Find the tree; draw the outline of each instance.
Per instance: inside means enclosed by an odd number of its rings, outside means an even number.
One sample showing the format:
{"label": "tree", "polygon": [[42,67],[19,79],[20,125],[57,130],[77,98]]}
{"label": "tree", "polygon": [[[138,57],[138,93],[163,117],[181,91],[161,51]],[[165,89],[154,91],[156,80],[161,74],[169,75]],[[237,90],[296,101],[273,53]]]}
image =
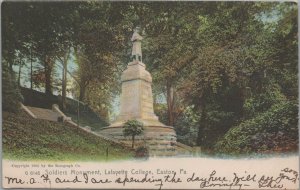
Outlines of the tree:
{"label": "tree", "polygon": [[274,30],[272,45],[275,49],[274,54],[274,63],[267,73],[274,77],[275,81],[279,84],[282,89],[282,91],[287,98],[291,100],[298,100],[298,85],[296,81],[298,80],[298,58],[299,60],[298,51],[298,26],[297,22],[298,18],[298,8],[296,3],[287,3],[279,4],[276,8],[280,14],[278,15],[279,19],[277,23],[272,25],[272,29]]}
{"label": "tree", "polygon": [[[199,2],[195,3],[179,2],[168,3],[158,2],[151,2],[137,5],[136,12],[146,33],[145,38],[145,54],[147,55],[144,59],[153,77],[154,85],[159,86],[157,94],[162,93],[166,95],[168,122],[176,125],[178,117],[174,116],[181,107],[192,107],[195,113],[199,114],[198,121],[198,145],[211,149],[216,141],[220,138],[232,127],[247,117],[252,117],[244,109],[250,101],[256,112],[261,108],[268,109],[273,104],[268,99],[274,90],[277,94],[275,102],[282,98],[281,89],[288,93],[293,89],[293,99],[297,88],[295,84],[297,70],[296,65],[297,56],[296,23],[296,10],[295,6],[291,3],[231,2]],[[280,23],[276,28],[276,16],[266,19],[267,14],[279,13],[286,16]],[[265,105],[258,106],[255,102],[264,102]],[[143,16],[146,12],[152,17]],[[284,85],[279,83],[289,84]]]}
{"label": "tree", "polygon": [[[147,3],[136,6],[136,12],[141,21],[141,24],[145,31],[145,62],[153,77],[154,84],[160,88],[153,88],[158,90],[157,94],[165,94],[167,105],[168,125],[174,126],[177,117],[180,112],[178,112],[181,108],[180,104],[181,98],[178,93],[178,82],[183,76],[181,71],[193,58],[190,53],[187,53],[186,51],[190,49],[186,44],[190,42],[188,39],[192,34],[192,30],[190,26],[197,26],[198,23],[190,24],[196,19],[190,19],[192,15],[188,12],[192,10],[194,5],[201,9],[198,5],[193,3],[189,4],[185,3],[159,3]],[[154,16],[146,17],[144,15],[145,11],[149,11],[149,14]],[[186,55],[181,53],[186,52]]]}
{"label": "tree", "polygon": [[[297,48],[298,44],[297,39],[297,11],[296,4],[292,3],[274,3],[269,12],[271,19],[266,19],[264,25],[264,29],[256,38],[252,38],[255,45],[255,49],[251,49],[246,53],[251,56],[251,61],[247,60],[244,69],[248,70],[248,77],[245,77],[246,84],[248,91],[243,104],[243,116],[240,122],[230,129],[215,145],[216,151],[228,154],[233,154],[250,153],[295,151],[298,147],[298,134],[296,126],[298,121],[297,114],[297,103],[298,96],[297,75],[298,59]],[[247,65],[253,61],[252,65]]]}
{"label": "tree", "polygon": [[3,110],[5,111],[14,112],[18,112],[20,108],[20,101],[21,103],[23,99],[21,94],[13,72],[11,71],[10,71],[8,63],[7,64],[6,60],[3,60],[2,69],[2,95],[3,97],[2,102]]}
{"label": "tree", "polygon": [[56,60],[56,55],[61,54],[62,51],[69,51],[69,47],[68,45],[70,40],[70,29],[71,31],[70,23],[71,19],[70,17],[73,6],[68,5],[70,4],[59,2],[61,3],[36,3],[32,5],[35,9],[32,13],[39,15],[43,15],[44,17],[35,16],[41,19],[36,20],[35,28],[36,34],[34,35],[37,42],[37,47],[39,54],[39,58],[42,62],[44,66],[45,78],[45,94],[52,94],[53,87],[52,82],[52,75],[54,64]]}
{"label": "tree", "polygon": [[124,125],[123,134],[126,138],[126,136],[131,136],[132,138],[132,148],[134,148],[134,146],[135,136],[138,135],[142,134],[144,129],[142,123],[136,120],[131,120],[127,121]]}
{"label": "tree", "polygon": [[77,10],[75,16],[75,31],[74,54],[78,69],[75,74],[78,80],[76,96],[79,94],[78,100],[85,102],[101,115],[106,117],[108,112],[112,106],[113,99],[120,89],[119,83],[119,77],[123,67],[125,66],[123,58],[126,53],[124,50],[130,37],[130,31],[133,29],[126,26],[128,3],[90,2],[82,4]]}
{"label": "tree", "polygon": [[3,2],[4,17],[3,28],[6,28],[3,32],[3,36],[5,40],[3,43],[4,50],[3,55],[9,63],[11,69],[16,57],[16,52],[18,51],[25,55],[30,60],[35,56],[44,67],[45,83],[45,94],[51,94],[53,87],[52,74],[57,55],[62,53],[63,51],[67,51],[72,38],[72,13],[78,4],[74,3],[56,2],[47,3],[37,2]]}
{"label": "tree", "polygon": [[70,57],[70,49],[67,51],[62,53],[64,53],[63,58],[62,59],[59,55],[58,58],[60,60],[62,67],[62,85],[61,89],[62,93],[61,92],[62,96],[62,101],[61,106],[62,104],[62,110],[65,110],[66,108],[66,99],[67,85],[68,79],[67,81],[68,65],[68,61]]}

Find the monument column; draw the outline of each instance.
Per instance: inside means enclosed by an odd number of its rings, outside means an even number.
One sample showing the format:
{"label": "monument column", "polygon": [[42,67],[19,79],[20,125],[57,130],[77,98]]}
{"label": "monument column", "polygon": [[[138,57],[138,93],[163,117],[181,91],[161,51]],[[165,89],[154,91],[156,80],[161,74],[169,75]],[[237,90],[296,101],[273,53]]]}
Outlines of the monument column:
{"label": "monument column", "polygon": [[132,47],[132,61],[127,66],[126,70],[122,74],[121,78],[122,84],[122,91],[120,101],[120,113],[115,121],[108,127],[103,129],[101,133],[105,134],[124,141],[126,144],[126,138],[124,137],[122,132],[124,123],[134,119],[142,122],[145,128],[143,136],[136,138],[144,141],[149,149],[151,155],[167,155],[166,153],[174,154],[176,148],[172,148],[172,142],[176,142],[176,135],[173,127],[167,126],[160,122],[154,112],[153,106],[152,85],[152,78],[145,65],[142,61],[142,54],[141,43],[143,39],[138,33],[138,29],[135,29],[131,40],[133,44]]}

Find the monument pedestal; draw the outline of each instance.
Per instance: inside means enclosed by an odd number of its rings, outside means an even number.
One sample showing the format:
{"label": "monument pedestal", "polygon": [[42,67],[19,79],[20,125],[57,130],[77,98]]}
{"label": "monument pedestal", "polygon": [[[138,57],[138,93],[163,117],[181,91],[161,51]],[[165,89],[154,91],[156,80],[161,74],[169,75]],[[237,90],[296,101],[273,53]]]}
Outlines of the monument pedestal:
{"label": "monument pedestal", "polygon": [[[176,150],[175,146],[176,140],[176,135],[174,130],[173,127],[168,127],[166,126],[162,127],[154,126],[156,127],[150,126],[144,126],[144,133],[141,135],[135,137],[135,148],[141,147],[145,147],[148,149],[150,157],[151,156],[171,156],[176,155]],[[119,126],[121,127],[109,127],[105,128],[100,132],[101,134],[118,140],[122,142],[128,146],[131,147],[132,143],[131,137],[124,137],[123,134],[123,127]]]}
{"label": "monument pedestal", "polygon": [[173,127],[167,126],[160,122],[155,114],[153,109],[152,82],[152,78],[149,72],[145,68],[145,64],[141,60],[141,43],[142,37],[136,32],[132,36],[133,46],[132,56],[136,59],[129,63],[126,70],[122,74],[121,79],[122,83],[121,104],[120,113],[115,121],[110,126],[105,128],[100,131],[101,134],[115,138],[131,145],[131,137],[123,137],[123,125],[129,120],[137,120],[144,124],[144,131],[142,135],[136,137],[136,147],[141,146],[147,147],[151,156],[157,156],[174,155],[176,152],[174,145],[176,141],[176,134]]}

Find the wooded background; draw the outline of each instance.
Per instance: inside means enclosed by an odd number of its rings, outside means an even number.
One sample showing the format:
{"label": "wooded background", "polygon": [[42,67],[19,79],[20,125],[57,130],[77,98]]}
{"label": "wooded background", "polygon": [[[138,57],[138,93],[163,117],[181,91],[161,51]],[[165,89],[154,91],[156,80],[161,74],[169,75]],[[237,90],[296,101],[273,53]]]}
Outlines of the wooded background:
{"label": "wooded background", "polygon": [[[192,146],[199,146],[208,153],[224,153],[229,154],[279,152],[293,152],[298,150],[298,45],[297,4],[289,2],[2,2],[2,55],[3,109],[12,112],[22,98],[17,90],[22,82],[28,84],[28,88],[49,94],[56,93],[61,95],[63,101],[61,109],[65,109],[66,93],[72,94],[74,98],[88,104],[92,109],[103,117],[108,117],[110,112],[114,112],[114,102],[120,91],[120,75],[130,60],[131,46],[130,38],[136,25],[142,28],[141,35],[145,38],[142,44],[143,54],[143,61],[153,78],[154,107],[162,122],[175,128],[179,141]],[[74,64],[75,69],[68,69]]]}

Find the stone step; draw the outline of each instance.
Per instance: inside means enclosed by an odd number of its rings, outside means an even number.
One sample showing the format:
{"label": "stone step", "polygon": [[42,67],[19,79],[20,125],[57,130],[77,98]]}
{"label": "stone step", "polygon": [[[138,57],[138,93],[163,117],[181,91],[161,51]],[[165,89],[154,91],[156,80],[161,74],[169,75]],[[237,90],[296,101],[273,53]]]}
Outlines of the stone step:
{"label": "stone step", "polygon": [[56,122],[58,121],[58,117],[59,117],[61,116],[57,113],[49,109],[47,109],[35,107],[26,106],[38,119],[42,119],[52,121],[56,121]]}

